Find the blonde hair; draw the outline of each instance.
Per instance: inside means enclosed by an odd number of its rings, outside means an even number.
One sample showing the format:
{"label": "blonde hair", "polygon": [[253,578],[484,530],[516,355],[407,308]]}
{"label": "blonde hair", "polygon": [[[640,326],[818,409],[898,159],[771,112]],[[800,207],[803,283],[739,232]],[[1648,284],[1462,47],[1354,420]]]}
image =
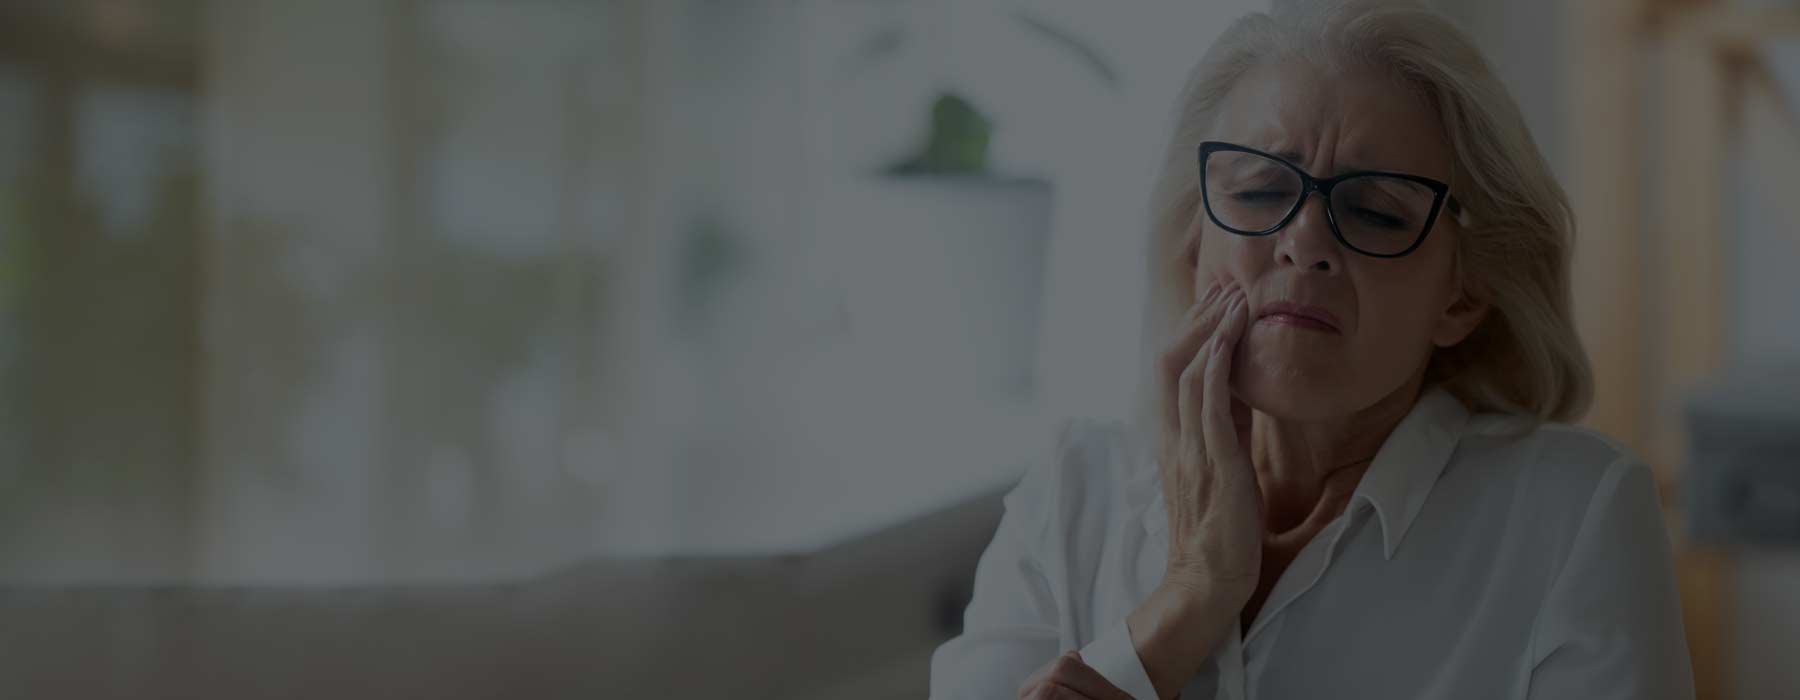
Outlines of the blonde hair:
{"label": "blonde hair", "polygon": [[1485,319],[1460,345],[1435,349],[1426,369],[1426,383],[1444,386],[1473,411],[1505,412],[1534,420],[1575,421],[1585,412],[1592,395],[1591,368],[1572,321],[1570,279],[1573,221],[1567,198],[1532,139],[1517,106],[1469,39],[1454,24],[1416,3],[1396,1],[1278,2],[1270,12],[1249,14],[1227,27],[1191,72],[1176,106],[1174,131],[1152,195],[1144,349],[1146,354],[1140,421],[1160,415],[1154,376],[1159,354],[1191,298],[1194,271],[1184,252],[1188,227],[1201,215],[1195,149],[1210,135],[1218,109],[1238,78],[1257,65],[1288,59],[1358,62],[1390,73],[1418,91],[1436,108],[1455,161],[1451,187],[1465,214],[1455,253],[1467,296],[1490,305]]}

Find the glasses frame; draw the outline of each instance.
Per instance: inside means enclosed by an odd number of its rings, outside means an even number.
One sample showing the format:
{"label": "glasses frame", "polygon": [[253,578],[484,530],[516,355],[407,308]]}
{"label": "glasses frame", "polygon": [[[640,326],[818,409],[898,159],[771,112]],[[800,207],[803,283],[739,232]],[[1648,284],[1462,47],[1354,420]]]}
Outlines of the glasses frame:
{"label": "glasses frame", "polygon": [[[1317,178],[1286,159],[1257,149],[1221,141],[1204,141],[1198,147],[1199,186],[1208,218],[1215,224],[1229,232],[1239,235],[1257,237],[1270,235],[1284,228],[1304,206],[1313,191],[1317,191],[1324,198],[1328,224],[1334,238],[1346,248],[1363,255],[1379,258],[1398,258],[1409,254],[1420,246],[1434,227],[1439,214],[1447,204],[1454,217],[1461,209],[1453,197],[1448,197],[1449,185],[1431,178],[1404,173],[1371,170],[1351,171],[1328,178]],[[1344,181],[1367,176],[1378,176],[1401,179],[1425,186],[1434,193],[1434,199],[1423,226],[1410,245],[1397,253],[1377,253],[1364,250],[1350,243],[1340,230],[1331,201],[1331,190]],[[1285,167],[1298,175],[1301,181],[1301,192],[1288,212],[1275,225],[1260,231],[1238,229],[1225,223],[1214,213],[1206,184],[1206,166],[1209,156],[1219,152],[1240,152],[1267,158]]]}

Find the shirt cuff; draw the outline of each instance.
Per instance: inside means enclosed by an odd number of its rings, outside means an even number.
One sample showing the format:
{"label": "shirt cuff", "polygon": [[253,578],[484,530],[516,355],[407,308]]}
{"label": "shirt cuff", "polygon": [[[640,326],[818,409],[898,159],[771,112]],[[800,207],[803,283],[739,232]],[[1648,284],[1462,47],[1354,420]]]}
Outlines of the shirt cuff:
{"label": "shirt cuff", "polygon": [[1156,691],[1134,648],[1125,619],[1121,619],[1079,652],[1083,663],[1094,669],[1116,687],[1139,700],[1157,700]]}

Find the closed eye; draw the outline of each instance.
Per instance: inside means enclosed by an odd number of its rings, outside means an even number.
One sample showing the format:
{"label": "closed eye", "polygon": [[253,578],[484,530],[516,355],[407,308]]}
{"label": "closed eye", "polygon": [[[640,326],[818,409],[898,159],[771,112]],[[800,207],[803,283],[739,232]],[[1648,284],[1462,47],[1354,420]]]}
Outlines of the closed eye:
{"label": "closed eye", "polygon": [[1353,208],[1354,214],[1361,220],[1368,224],[1384,228],[1397,229],[1405,228],[1406,223],[1403,218],[1373,209],[1362,207]]}
{"label": "closed eye", "polygon": [[1251,190],[1232,194],[1233,199],[1241,202],[1258,204],[1281,203],[1290,200],[1293,196],[1291,192],[1268,190]]}

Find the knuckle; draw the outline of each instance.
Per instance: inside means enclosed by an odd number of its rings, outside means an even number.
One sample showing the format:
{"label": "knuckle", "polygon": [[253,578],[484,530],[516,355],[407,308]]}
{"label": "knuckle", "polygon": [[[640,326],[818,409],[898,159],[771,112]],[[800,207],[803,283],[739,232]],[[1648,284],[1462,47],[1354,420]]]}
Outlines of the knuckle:
{"label": "knuckle", "polygon": [[1200,363],[1195,363],[1183,369],[1180,375],[1180,385],[1189,391],[1201,389],[1204,385],[1206,374],[1205,367]]}
{"label": "knuckle", "polygon": [[1180,348],[1169,348],[1162,353],[1159,360],[1159,366],[1165,374],[1172,376],[1179,375],[1186,367],[1191,359],[1191,355],[1184,354]]}
{"label": "knuckle", "polygon": [[1205,373],[1209,375],[1219,375],[1228,371],[1229,365],[1222,353],[1225,348],[1221,347],[1221,353],[1215,353],[1210,355],[1205,365]]}

